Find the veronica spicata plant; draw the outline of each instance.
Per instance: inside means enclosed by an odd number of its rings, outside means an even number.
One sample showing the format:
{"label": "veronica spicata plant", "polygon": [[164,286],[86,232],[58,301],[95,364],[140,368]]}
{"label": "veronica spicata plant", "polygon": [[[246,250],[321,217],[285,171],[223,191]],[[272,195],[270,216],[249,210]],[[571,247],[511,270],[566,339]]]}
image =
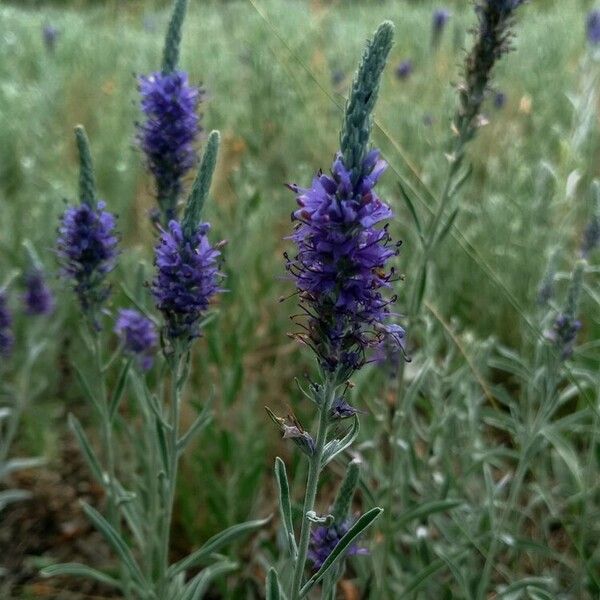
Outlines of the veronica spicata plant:
{"label": "veronica spicata plant", "polygon": [[[307,432],[294,417],[281,418],[268,411],[285,438],[290,438],[307,457],[309,467],[301,516],[300,535],[296,537],[290,506],[289,487],[284,462],[278,458],[275,466],[280,498],[280,510],[293,567],[293,578],[286,586],[290,600],[306,597],[317,583],[322,583],[322,598],[333,598],[345,556],[364,552],[355,541],[383,510],[377,506],[355,520],[350,514],[351,502],[358,479],[358,464],[351,463],[331,513],[318,514],[315,505],[320,474],[324,467],[351,445],[358,433],[358,411],[345,400],[349,378],[369,360],[370,353],[387,340],[402,348],[404,332],[400,326],[391,322],[393,297],[389,292],[395,271],[387,265],[398,254],[398,244],[392,243],[386,223],[393,216],[390,207],[378,197],[374,189],[386,166],[377,150],[369,148],[373,109],[377,99],[381,76],[392,44],[393,25],[386,21],[377,30],[367,46],[347,103],[339,150],[334,160],[330,175],[317,174],[309,188],[290,185],[297,198],[298,208],[291,216],[296,228],[290,237],[297,249],[294,256],[286,255],[286,268],[297,289],[301,311],[296,320],[301,330],[293,336],[314,351],[320,377],[306,392],[319,414],[316,437]],[[281,597],[279,575],[271,569],[267,584],[269,598]],[[340,422],[347,418],[353,423],[342,438],[337,437]],[[305,579],[307,557],[312,564],[313,575]]]}
{"label": "veronica spicata plant", "polygon": [[[416,275],[409,284],[408,299],[408,327],[413,337],[418,329],[415,325],[419,322],[430,276],[431,263],[436,251],[452,229],[459,210],[456,200],[459,191],[470,175],[470,167],[464,167],[467,146],[475,137],[479,129],[485,122],[481,110],[486,96],[490,93],[494,68],[498,61],[511,50],[516,11],[525,0],[481,0],[474,5],[478,23],[473,31],[474,41],[466,57],[463,73],[463,80],[458,87],[458,104],[452,123],[452,136],[446,154],[448,166],[437,205],[425,219],[419,216],[409,192],[399,185],[414,222],[421,248],[417,261]],[[403,422],[401,408],[405,391],[405,361],[398,361],[395,395],[396,399],[388,404],[386,417],[386,434],[383,438],[383,455],[387,457],[386,510],[384,532],[389,533],[393,528],[399,467],[397,440],[405,437],[401,428],[409,425]],[[392,579],[389,575],[389,557],[396,552],[397,541],[391,533],[384,541],[382,557],[376,557],[377,575],[377,586],[380,598],[389,597],[395,593],[391,587]]]}
{"label": "veronica spicata plant", "polygon": [[[214,536],[190,555],[171,565],[170,558],[171,534],[179,459],[192,440],[212,420],[208,403],[185,432],[180,429],[182,398],[191,366],[191,352],[194,341],[200,337],[211,301],[220,290],[219,245],[209,243],[209,224],[201,221],[202,210],[208,194],[218,154],[219,133],[211,132],[182,220],[177,220],[173,203],[161,205],[170,220],[161,228],[155,251],[155,275],[149,289],[162,318],[159,338],[159,321],[144,306],[144,298],[137,292],[129,295],[137,307],[119,309],[112,328],[118,339],[116,351],[105,360],[101,338],[109,290],[106,279],[116,260],[115,220],[97,199],[89,146],[82,128],[76,129],[80,158],[80,206],[67,209],[61,223],[58,245],[64,276],[71,280],[89,327],[84,337],[94,359],[93,386],[83,369],[77,371],[84,390],[98,411],[103,443],[103,456],[98,458],[80,423],[71,414],[70,423],[94,476],[107,492],[107,517],[85,503],[83,509],[119,558],[119,572],[117,577],[81,564],[54,565],[45,569],[43,575],[69,574],[91,577],[116,588],[127,598],[155,600],[201,599],[213,578],[236,568],[237,564],[215,553],[234,539],[265,524],[266,520],[251,521],[233,526]],[[169,76],[177,61],[186,1],[176,0],[165,45],[165,76]],[[183,137],[196,134],[197,120],[191,118],[175,125],[169,119],[153,122],[144,130],[147,140],[169,140],[181,128]],[[150,143],[155,163],[166,167],[160,174],[175,182],[173,146]],[[133,419],[121,416],[120,407],[128,391],[135,400]],[[116,471],[116,456],[133,456],[132,465],[125,460]],[[187,571],[205,564],[207,568],[187,578]],[[154,363],[160,362],[160,376],[152,377]],[[114,365],[121,365],[115,377],[109,377]],[[154,356],[160,343],[163,360]],[[154,88],[155,100],[165,90]],[[108,394],[108,381],[116,382]],[[162,116],[174,114],[168,107]],[[157,81],[146,82],[152,87]]]}
{"label": "veronica spicata plant", "polygon": [[175,4],[166,39],[161,70],[138,78],[138,82],[144,121],[138,125],[137,141],[146,158],[146,165],[154,177],[158,204],[160,213],[158,219],[166,227],[177,215],[177,205],[182,189],[182,179],[197,162],[197,152],[195,146],[201,131],[200,118],[197,110],[203,94],[202,89],[189,84],[187,72],[178,69],[179,51],[182,26],[184,19],[188,0],[179,0]]}

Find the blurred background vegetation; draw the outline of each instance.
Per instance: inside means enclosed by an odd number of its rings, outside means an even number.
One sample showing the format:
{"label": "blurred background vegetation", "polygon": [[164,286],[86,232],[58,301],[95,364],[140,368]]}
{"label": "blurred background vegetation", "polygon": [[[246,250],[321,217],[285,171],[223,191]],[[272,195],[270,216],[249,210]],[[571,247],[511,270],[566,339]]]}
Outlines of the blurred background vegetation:
{"label": "blurred background vegetation", "polygon": [[[438,51],[430,47],[431,13],[440,3],[427,1],[311,2],[264,0],[192,1],[184,31],[181,65],[208,92],[202,107],[204,128],[221,130],[223,144],[206,218],[213,223],[213,240],[226,239],[225,262],[227,292],[218,301],[218,315],[195,350],[190,404],[215,396],[216,422],[185,458],[178,501],[177,542],[184,549],[229,524],[274,510],[270,467],[276,454],[294,455],[265,419],[264,404],[284,413],[290,405],[301,417],[305,411],[293,379],[313,370],[311,357],[287,337],[295,300],[278,301],[293,288],[284,278],[283,257],[295,198],[282,184],[293,181],[306,186],[318,168],[328,169],[337,146],[344,99],[365,40],[383,18],[395,21],[396,40],[376,111],[374,141],[390,164],[379,193],[394,207],[393,237],[405,240],[397,267],[410,280],[415,231],[398,189],[398,180],[410,182],[427,205],[427,190],[438,191],[462,63],[475,17],[470,2],[446,2],[453,13]],[[489,121],[469,151],[474,174],[463,189],[456,229],[437,258],[429,325],[438,329],[430,354],[448,379],[424,396],[424,412],[447,418],[448,398],[462,390],[481,401],[481,378],[490,389],[506,384],[516,399],[520,385],[485,361],[493,346],[528,352],[537,337],[535,296],[552,250],[560,249],[558,284],[562,290],[592,208],[587,191],[593,178],[600,176],[600,141],[596,118],[582,148],[572,145],[578,97],[585,91],[585,15],[592,2],[532,0],[520,13],[514,51],[498,66],[494,85],[507,96],[505,105],[498,109],[491,95],[484,108]],[[158,69],[168,13],[167,1],[5,1],[0,8],[0,273],[25,262],[21,241],[31,239],[50,271],[57,272],[52,247],[59,215],[76,193],[76,158],[72,126],[84,123],[92,144],[100,194],[118,215],[124,250],[118,276],[127,289],[115,289],[113,308],[126,303],[128,293],[150,306],[150,299],[137,284],[151,279],[153,235],[147,216],[154,203],[152,184],[134,142],[138,107],[135,75]],[[48,386],[25,422],[19,444],[28,451],[51,457],[60,453],[67,411],[87,411],[65,357],[77,353],[77,309],[69,293],[55,280],[61,303],[52,328],[54,343],[39,366]],[[372,366],[357,384],[357,403],[370,406],[363,420],[362,449],[366,454],[378,430],[378,405],[385,402],[387,374]],[[599,338],[597,292],[590,285],[583,301],[583,342]],[[592,372],[598,365],[597,347],[583,345],[578,361]],[[412,59],[415,72],[404,81],[394,74],[397,64]],[[58,31],[54,49],[45,47],[41,29],[49,24]],[[430,447],[431,456],[442,456],[453,440]],[[491,448],[506,441],[479,431]],[[465,450],[464,464],[454,475],[467,470],[473,455]],[[572,586],[580,572],[574,566],[565,580]],[[576,543],[564,549],[577,562]],[[400,312],[404,302],[404,286],[398,285]]]}

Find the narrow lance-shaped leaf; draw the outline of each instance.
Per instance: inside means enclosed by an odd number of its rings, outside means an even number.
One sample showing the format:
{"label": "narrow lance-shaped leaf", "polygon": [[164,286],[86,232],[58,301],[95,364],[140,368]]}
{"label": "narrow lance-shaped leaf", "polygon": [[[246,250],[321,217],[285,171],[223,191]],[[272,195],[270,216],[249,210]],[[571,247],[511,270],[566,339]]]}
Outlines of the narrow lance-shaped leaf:
{"label": "narrow lance-shaped leaf", "polygon": [[375,507],[360,517],[349,530],[340,540],[331,553],[323,563],[321,567],[307,582],[302,588],[300,592],[300,598],[306,596],[313,586],[317,584],[327,573],[333,567],[345,556],[346,552],[351,545],[379,516],[384,510],[379,507]]}
{"label": "narrow lance-shaped leaf", "polygon": [[189,198],[187,203],[183,220],[183,231],[186,236],[191,236],[196,229],[200,219],[202,209],[207,198],[216,164],[220,140],[220,135],[218,131],[212,131],[209,136],[204,154]]}
{"label": "narrow lance-shaped leaf", "polygon": [[106,483],[104,479],[102,469],[97,457],[88,440],[83,428],[77,418],[73,414],[69,414],[68,419],[69,426],[76,437],[80,448],[86,462],[96,480],[103,485]]}
{"label": "narrow lance-shaped leaf", "polygon": [[111,421],[114,417],[124,394],[126,386],[127,378],[132,361],[128,358],[124,363],[109,403],[109,413]]}
{"label": "narrow lance-shaped leaf", "polygon": [[64,563],[46,567],[40,572],[43,577],[50,577],[68,575],[93,579],[103,584],[118,588],[121,588],[120,582],[109,576],[95,569],[79,563]]}
{"label": "narrow lance-shaped leaf", "polygon": [[358,435],[360,428],[359,420],[356,414],[354,416],[352,426],[342,439],[334,439],[327,443],[324,450],[321,466],[322,469],[337,456],[352,444]]}
{"label": "narrow lance-shaped leaf", "polygon": [[275,461],[275,475],[278,486],[279,502],[280,512],[285,531],[290,553],[295,561],[297,553],[297,546],[295,538],[292,517],[289,485],[285,465],[282,459],[277,457]]}
{"label": "narrow lance-shaped leaf", "polygon": [[76,141],[79,157],[79,199],[81,204],[85,203],[92,207],[96,206],[97,200],[97,195],[95,178],[90,147],[86,132],[82,125],[76,125],[75,130]]}
{"label": "narrow lance-shaped leaf", "polygon": [[203,598],[213,580],[222,575],[238,568],[238,564],[227,560],[221,560],[205,568],[196,576],[192,580],[187,586],[185,594],[180,600],[199,600]]}
{"label": "narrow lance-shaped leaf", "polygon": [[266,600],[282,600],[283,597],[282,594],[277,573],[273,567],[270,567],[267,575],[266,582]]}
{"label": "narrow lance-shaped leaf", "polygon": [[341,523],[347,518],[358,483],[360,474],[360,462],[357,460],[352,460],[349,464],[343,481],[335,500],[332,512],[335,523]]}
{"label": "narrow lance-shaped leaf", "polygon": [[187,6],[187,0],[175,0],[167,32],[163,51],[162,72],[166,74],[173,72],[177,67],[179,59],[182,27],[186,12]]}
{"label": "narrow lance-shaped leaf", "polygon": [[146,581],[144,576],[126,543],[120,535],[106,520],[103,516],[87,503],[83,502],[82,504],[85,514],[104,537],[119,557],[121,562],[127,569],[134,580],[142,587],[146,587]]}
{"label": "narrow lance-shaped leaf", "polygon": [[172,577],[194,566],[211,554],[215,552],[223,546],[234,541],[238,538],[265,525],[271,518],[270,516],[264,519],[254,520],[232,526],[210,538],[205,544],[185,558],[176,563],[170,567],[168,573]]}

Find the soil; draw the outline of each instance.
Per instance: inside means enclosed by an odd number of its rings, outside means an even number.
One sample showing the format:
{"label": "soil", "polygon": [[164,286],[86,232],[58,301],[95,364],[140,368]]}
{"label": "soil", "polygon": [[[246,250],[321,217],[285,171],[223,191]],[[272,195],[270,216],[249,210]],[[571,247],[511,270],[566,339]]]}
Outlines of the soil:
{"label": "soil", "polygon": [[74,440],[67,436],[60,445],[60,455],[54,460],[42,467],[20,471],[11,477],[10,487],[31,492],[31,498],[8,505],[0,515],[0,565],[5,573],[0,578],[0,596],[3,600],[45,598],[60,600],[85,600],[116,598],[120,597],[114,590],[88,579],[67,577],[42,578],[39,573],[40,569],[51,564],[66,562],[79,562],[99,569],[114,566],[109,549],[99,533],[93,529],[82,510],[80,503],[81,499],[102,511],[103,493],[101,487],[91,481],[87,467]]}

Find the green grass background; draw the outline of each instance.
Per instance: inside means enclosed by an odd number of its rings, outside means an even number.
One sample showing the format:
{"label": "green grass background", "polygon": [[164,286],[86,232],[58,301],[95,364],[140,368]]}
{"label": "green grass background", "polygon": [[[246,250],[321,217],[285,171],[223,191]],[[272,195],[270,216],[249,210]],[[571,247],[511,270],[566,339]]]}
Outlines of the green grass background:
{"label": "green grass background", "polygon": [[[416,237],[410,215],[400,197],[397,181],[407,181],[416,190],[423,215],[440,187],[461,65],[474,21],[471,4],[456,2],[439,51],[430,49],[431,2],[309,2],[272,0],[192,2],[184,30],[181,64],[207,91],[202,108],[204,129],[220,129],[224,141],[205,217],[213,223],[213,240],[225,239],[226,293],[218,300],[218,314],[196,349],[190,399],[201,401],[213,390],[217,422],[185,458],[178,505],[178,541],[182,550],[227,524],[274,510],[270,467],[276,452],[296,462],[298,483],[303,470],[265,418],[263,406],[309,414],[292,379],[312,370],[312,359],[287,337],[295,300],[279,302],[293,287],[282,275],[294,198],[283,183],[307,184],[318,169],[328,169],[336,149],[345,97],[365,40],[383,18],[396,24],[396,39],[377,108],[374,141],[391,165],[380,185],[380,195],[394,207],[393,236],[405,241],[397,265],[408,283],[415,267]],[[426,449],[406,473],[406,503],[428,500],[438,472],[458,486],[461,476],[473,478],[463,491],[475,505],[486,503],[486,466],[494,472],[496,481],[509,471],[519,445],[490,433],[482,424],[491,407],[481,393],[481,380],[494,394],[498,385],[516,402],[523,385],[493,366],[491,357],[500,346],[527,357],[541,331],[535,296],[551,250],[559,249],[559,290],[562,295],[591,206],[588,186],[600,173],[597,106],[584,145],[576,150],[571,143],[577,97],[583,93],[586,74],[600,67],[586,62],[585,17],[590,2],[563,2],[534,2],[520,11],[513,51],[497,67],[493,85],[507,94],[507,105],[499,111],[487,100],[484,109],[489,121],[467,153],[474,173],[460,194],[461,211],[452,234],[436,257],[425,330],[425,359],[433,363],[429,386],[415,414],[428,426],[415,434]],[[21,240],[31,239],[49,269],[56,270],[52,247],[59,215],[76,193],[76,158],[72,128],[82,122],[90,137],[101,196],[118,215],[124,250],[116,278],[135,291],[139,280],[150,280],[153,237],[147,216],[154,203],[152,184],[134,140],[138,108],[135,75],[157,69],[169,11],[162,4],[135,2],[27,3],[0,5],[0,273],[24,262]],[[590,527],[598,529],[597,450],[585,397],[568,409],[582,420],[584,431],[565,431],[569,457],[593,484],[591,488],[556,465],[561,451],[548,452],[543,478],[532,477],[525,501],[549,497],[567,533],[554,548],[548,508],[530,534],[533,546],[503,552],[494,585],[560,572],[548,588],[569,598],[593,597],[592,572],[599,567],[598,543],[589,542],[577,503],[585,504]],[[437,524],[439,539],[417,540],[413,522],[399,541],[398,578],[404,583],[444,554],[441,568],[425,577],[423,598],[464,597],[478,575],[486,542],[476,543],[476,530],[494,530],[494,523],[479,523],[476,510],[465,526]],[[48,381],[47,393],[25,425],[24,445],[48,454],[55,452],[65,413],[81,402],[76,383],[55,367],[72,349],[77,312],[69,293],[61,292],[55,345],[40,367]],[[359,448],[367,458],[382,429],[378,415],[391,386],[377,369],[368,369],[358,380],[356,399],[367,406]],[[598,269],[593,264],[581,307],[584,325],[576,366],[588,380],[598,369]],[[40,30],[46,22],[60,30],[54,53],[45,51]],[[414,61],[414,75],[404,82],[394,77],[394,66],[407,57]],[[241,577],[227,584],[229,594],[254,594]],[[465,557],[445,556],[443,544],[470,549]],[[273,550],[272,538],[259,541],[267,557]],[[112,309],[127,300],[117,287]],[[357,567],[364,583],[369,577],[364,564]],[[398,284],[401,312],[406,285]],[[248,565],[244,574],[252,580],[256,572]],[[337,70],[344,74],[341,83],[332,81]]]}

